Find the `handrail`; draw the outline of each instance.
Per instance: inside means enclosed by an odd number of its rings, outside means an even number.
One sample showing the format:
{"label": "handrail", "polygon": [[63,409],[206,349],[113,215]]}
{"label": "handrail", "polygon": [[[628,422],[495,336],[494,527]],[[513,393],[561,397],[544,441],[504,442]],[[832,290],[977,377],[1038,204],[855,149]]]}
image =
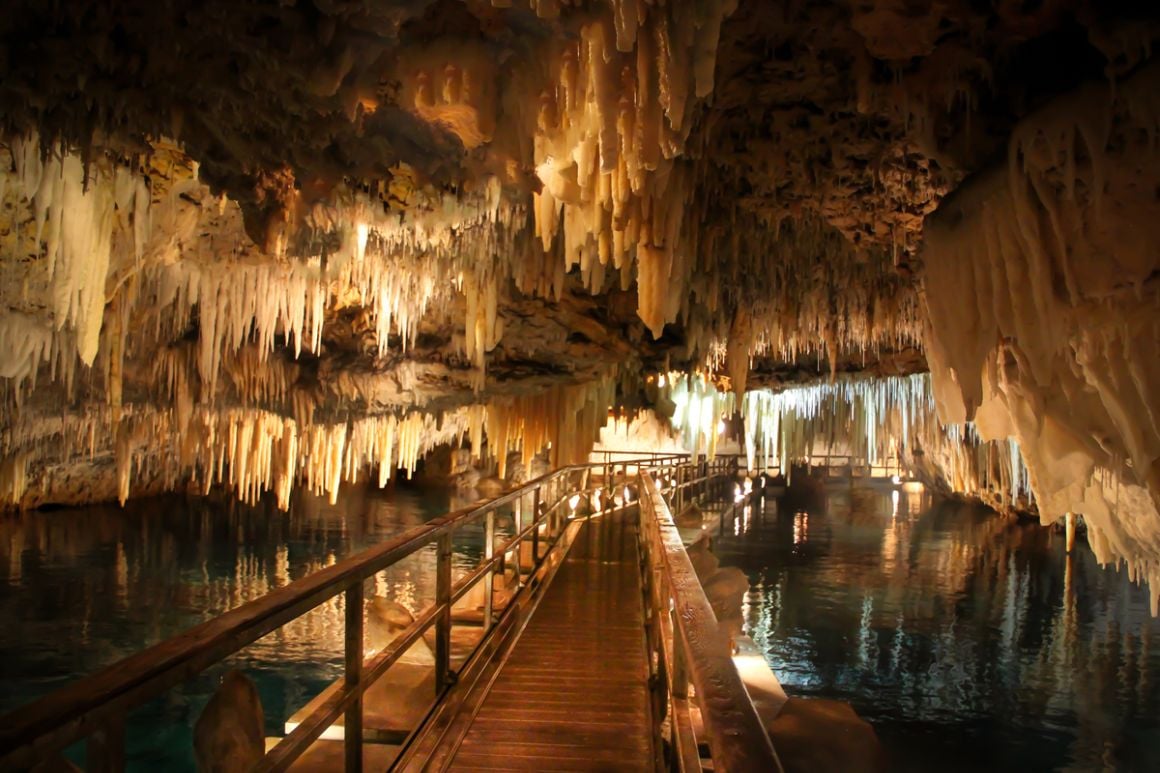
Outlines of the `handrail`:
{"label": "handrail", "polygon": [[[0,718],[0,770],[27,768],[87,737],[88,767],[114,771],[124,766],[124,720],[128,712],[341,593],[345,599],[345,675],[335,690],[264,756],[255,770],[285,770],[343,714],[347,772],[362,770],[362,696],[428,629],[435,628],[435,700],[450,686],[450,636],[452,607],[478,583],[484,583],[484,642],[495,624],[492,613],[492,580],[514,550],[515,589],[531,580],[521,567],[521,547],[530,540],[534,574],[541,564],[539,545],[556,541],[566,526],[569,499],[574,493],[635,483],[639,491],[642,542],[651,567],[649,586],[663,635],[650,635],[657,647],[673,711],[685,717],[674,731],[687,758],[689,751],[688,703],[682,675],[687,667],[700,702],[716,770],[749,770],[750,761],[776,759],[731,661],[727,665],[728,649],[673,526],[671,514],[646,467],[671,477],[670,494],[679,504],[736,468],[735,456],[689,463],[687,454],[651,455],[637,458],[573,465],[559,469],[488,502],[463,508],[423,524],[133,655]],[[363,648],[364,581],[433,542],[437,545],[435,598],[398,637],[368,660]],[[486,550],[479,564],[453,583],[451,560],[452,535],[458,528],[486,518]],[[502,545],[495,545],[495,514],[510,504],[515,514],[515,531]],[[779,770],[767,764],[754,769]]]}
{"label": "handrail", "polygon": [[[641,471],[640,538],[647,561],[646,581],[651,604],[649,627],[650,651],[657,652],[658,682],[666,688],[666,704],[661,709],[670,713],[675,769],[682,771],[702,770],[690,713],[688,684],[691,680],[700,711],[714,771],[782,771],[781,765],[767,733],[732,660],[732,647],[729,637],[719,625],[685,549],[667,503],[650,473]],[[725,474],[718,462],[709,462],[698,478],[676,484],[691,487],[694,494]]]}
{"label": "handrail", "polygon": [[[524,540],[531,540],[535,562],[541,533],[550,541],[558,537],[566,517],[562,507],[568,496],[584,488],[590,472],[603,466],[607,482],[613,469],[604,464],[578,464],[561,468],[482,505],[467,507],[410,529],[385,542],[296,581],[76,681],[32,703],[0,716],[0,769],[26,768],[88,737],[89,767],[115,770],[123,766],[124,716],[131,710],[340,594],[346,597],[345,675],[342,689],[311,713],[262,760],[259,770],[284,770],[345,711],[346,770],[361,770],[361,696],[429,627],[436,627],[436,693],[443,691],[449,682],[451,608],[476,582],[485,581],[485,632],[491,628],[491,578],[514,548],[517,589],[523,584],[518,553]],[[361,613],[364,581],[433,542],[438,543],[436,600],[394,642],[368,661],[364,661]],[[518,508],[515,533],[499,550],[489,547],[481,564],[456,583],[451,582],[451,536],[456,529],[485,516],[488,536],[493,535],[495,511],[507,505]],[[523,502],[533,499],[531,518],[523,525]],[[580,472],[580,486],[571,486],[568,479]],[[616,462],[626,476],[629,462]]]}

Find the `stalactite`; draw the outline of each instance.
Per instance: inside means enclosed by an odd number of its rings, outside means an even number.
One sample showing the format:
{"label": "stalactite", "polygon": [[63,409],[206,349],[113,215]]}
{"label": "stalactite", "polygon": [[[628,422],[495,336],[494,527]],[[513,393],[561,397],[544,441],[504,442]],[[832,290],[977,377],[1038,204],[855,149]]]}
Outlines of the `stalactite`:
{"label": "stalactite", "polygon": [[603,425],[617,388],[614,374],[589,383],[557,385],[537,393],[463,407],[436,414],[416,411],[401,415],[369,416],[345,421],[301,423],[291,417],[261,409],[195,407],[188,396],[190,351],[172,350],[159,360],[157,374],[174,394],[174,408],[161,410],[127,405],[120,411],[108,408],[15,425],[0,431],[0,504],[19,505],[24,498],[29,468],[111,456],[120,500],[124,502],[133,492],[133,480],[144,475],[165,480],[168,489],[189,485],[206,492],[219,485],[249,504],[271,491],[284,510],[296,483],[335,502],[342,483],[358,481],[368,469],[378,468],[377,483],[385,486],[396,468],[411,477],[422,458],[439,445],[470,440],[475,457],[481,456],[485,433],[488,453],[496,459],[504,476],[508,450],[522,450],[528,470],[536,453],[549,446],[558,464],[583,462]]}
{"label": "stalactite", "polygon": [[933,464],[932,472],[941,477],[952,491],[978,497],[999,508],[1026,509],[1034,502],[1019,446],[1014,442],[990,443],[981,441],[973,425],[942,425],[937,418],[928,374],[905,377],[839,379],[833,382],[775,392],[764,390],[747,392],[742,402],[747,457],[751,468],[782,466],[809,459],[814,453],[829,452],[863,459],[871,465],[882,464],[889,458]]}
{"label": "stalactite", "polygon": [[1089,84],[1026,117],[1011,134],[1007,165],[980,175],[946,201],[925,226],[924,263],[925,310],[929,320],[924,341],[940,416],[950,423],[973,419],[984,439],[1016,439],[1027,461],[1027,476],[1045,523],[1074,512],[1083,514],[1095,554],[1102,563],[1126,561],[1130,574],[1148,579],[1155,605],[1160,596],[1160,432],[1155,417],[1160,414],[1160,335],[1154,323],[1160,298],[1154,285],[1160,207],[1152,189],[1160,174],[1160,66],[1151,63],[1120,84]]}
{"label": "stalactite", "polygon": [[683,446],[688,449],[695,459],[703,455],[710,459],[715,457],[720,422],[735,413],[735,396],[733,392],[721,392],[715,383],[700,373],[690,375],[672,372],[665,377],[661,390],[676,407],[671,422],[680,434]]}

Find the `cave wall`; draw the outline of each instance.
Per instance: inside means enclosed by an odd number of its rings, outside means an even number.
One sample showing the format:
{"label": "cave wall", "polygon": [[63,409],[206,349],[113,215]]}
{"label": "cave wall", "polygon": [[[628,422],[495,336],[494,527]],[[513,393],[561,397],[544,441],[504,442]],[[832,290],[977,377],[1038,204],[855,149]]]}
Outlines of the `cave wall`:
{"label": "cave wall", "polygon": [[1148,578],[1155,596],[1160,590],[1160,351],[1160,193],[1160,67],[1150,64],[1123,81],[1088,84],[1022,120],[1011,136],[1006,163],[965,182],[927,221],[924,232],[923,295],[928,322],[925,346],[941,418],[949,424],[971,420],[985,439],[1016,438],[1026,460],[1041,519],[1047,524],[1070,511],[1084,514],[1093,548],[1102,563],[1124,560],[1135,578]]}

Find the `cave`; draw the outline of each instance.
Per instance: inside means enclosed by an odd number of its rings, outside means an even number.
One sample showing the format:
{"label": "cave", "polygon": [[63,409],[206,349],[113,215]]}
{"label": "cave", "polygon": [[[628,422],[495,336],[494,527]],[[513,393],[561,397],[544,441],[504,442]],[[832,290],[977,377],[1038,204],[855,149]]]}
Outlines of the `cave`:
{"label": "cave", "polygon": [[[690,511],[674,472],[673,523],[704,523],[720,565],[746,575],[736,633],[758,649],[800,713],[768,732],[786,770],[1155,769],[1160,766],[1160,656],[1149,644],[1160,631],[1160,177],[1160,8],[1135,0],[697,0],[9,0],[0,19],[0,550],[9,580],[0,589],[1,712],[12,721],[52,691],[423,523],[587,463],[605,490],[570,503],[575,518],[651,497],[620,454],[686,455],[694,466],[733,460],[720,511]],[[221,676],[216,672],[168,703],[152,730],[125,729],[124,769],[193,768],[191,728]],[[313,654],[276,689],[260,683],[268,731],[342,672],[341,639],[324,669]],[[0,733],[0,769],[82,763],[84,752],[5,758],[21,742]],[[435,579],[419,569],[377,581],[378,591],[422,617],[405,584]],[[293,642],[327,637],[303,622]]]}

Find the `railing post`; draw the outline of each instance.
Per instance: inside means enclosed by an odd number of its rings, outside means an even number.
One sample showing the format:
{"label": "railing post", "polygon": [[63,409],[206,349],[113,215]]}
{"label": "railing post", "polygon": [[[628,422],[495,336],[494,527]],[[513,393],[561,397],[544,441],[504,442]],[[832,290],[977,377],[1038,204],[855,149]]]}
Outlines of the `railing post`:
{"label": "railing post", "polygon": [[101,773],[118,773],[124,769],[124,722],[123,717],[117,717],[90,735],[86,742],[86,771]]}
{"label": "railing post", "polygon": [[532,515],[532,564],[534,568],[539,563],[539,543],[540,519],[539,504],[540,506],[540,492],[538,486],[534,492]]}
{"label": "railing post", "polygon": [[672,671],[670,677],[672,695],[676,698],[688,698],[688,671],[681,632],[676,609],[672,609],[670,613],[672,627],[673,655]]}
{"label": "railing post", "polygon": [[436,694],[440,694],[448,686],[450,673],[451,591],[452,547],[450,530],[439,534],[437,542],[437,568],[435,604],[440,608],[436,621],[435,662],[435,684]]}
{"label": "railing post", "polygon": [[493,622],[493,600],[495,567],[494,566],[495,520],[495,510],[489,510],[486,514],[484,557],[490,568],[483,578],[484,590],[483,623],[485,633],[491,630]]}
{"label": "railing post", "polygon": [[[345,591],[345,690],[357,689],[362,677],[363,653],[364,581],[360,578]],[[362,773],[363,703],[361,695],[347,709],[344,716],[344,735],[345,769],[346,773]]]}
{"label": "railing post", "polygon": [[[513,592],[521,588],[523,583],[520,556],[520,552],[522,544],[522,538],[513,543],[511,550],[514,557],[513,568],[514,572],[513,583]],[[505,562],[507,555],[505,552]]]}

